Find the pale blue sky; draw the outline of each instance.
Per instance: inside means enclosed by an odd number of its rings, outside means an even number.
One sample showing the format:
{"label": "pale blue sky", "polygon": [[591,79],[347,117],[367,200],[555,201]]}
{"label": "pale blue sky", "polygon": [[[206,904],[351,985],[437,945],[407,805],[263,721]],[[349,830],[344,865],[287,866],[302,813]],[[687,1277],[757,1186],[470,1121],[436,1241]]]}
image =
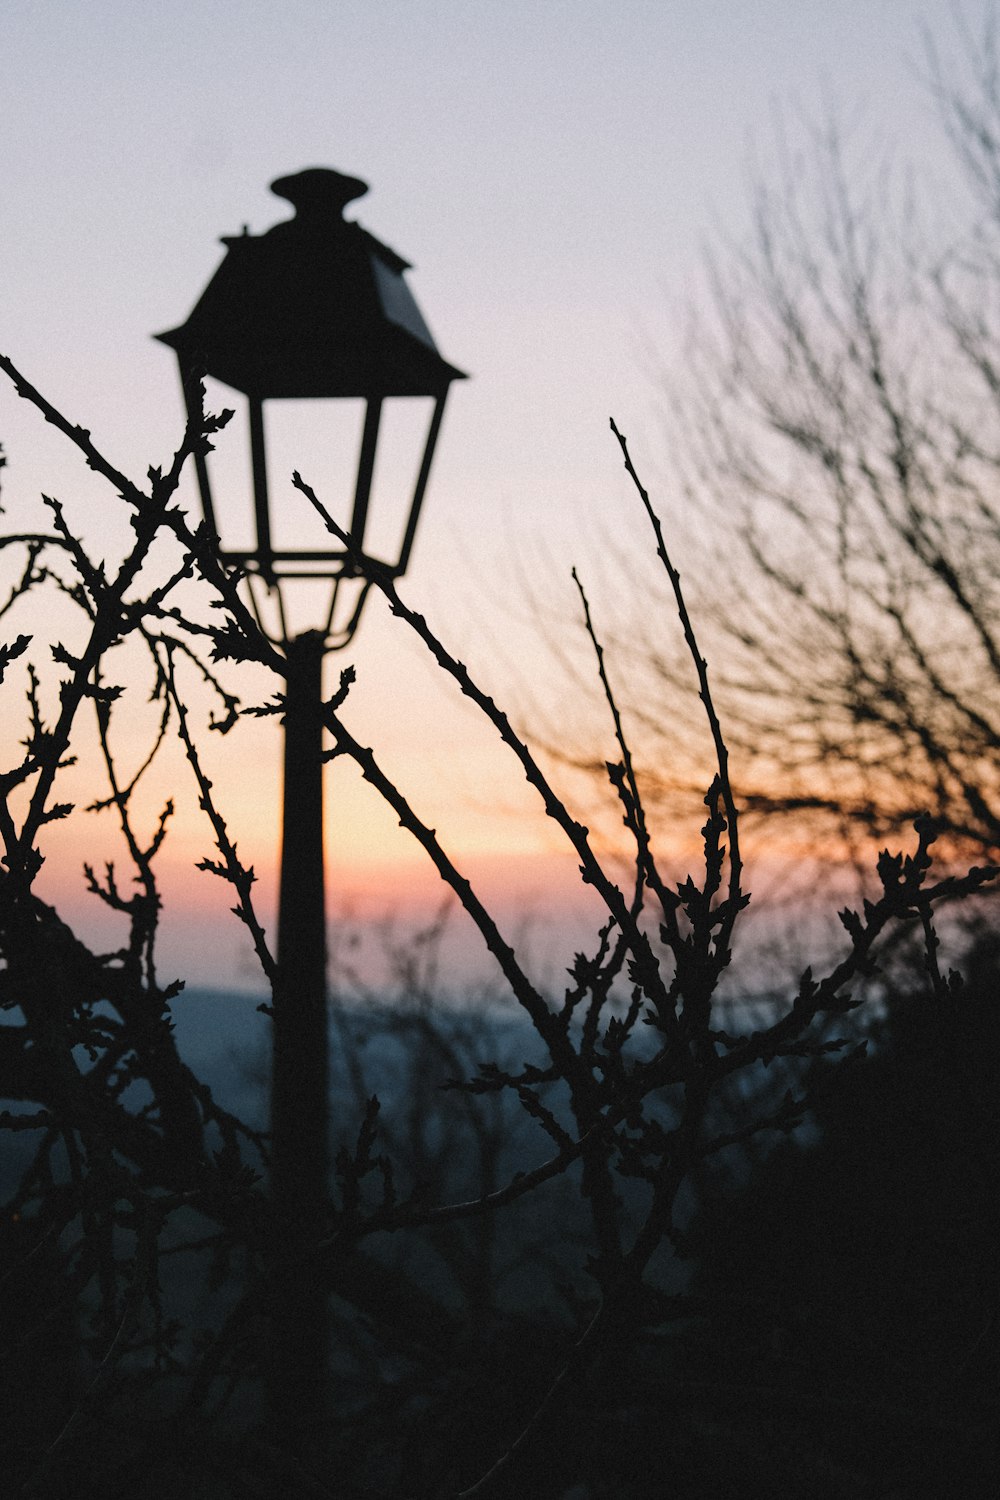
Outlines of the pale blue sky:
{"label": "pale blue sky", "polygon": [[[766,160],[775,108],[817,119],[830,104],[872,141],[895,140],[912,159],[942,162],[924,70],[920,23],[950,39],[949,6],[908,0],[536,0],[168,0],[157,6],[114,0],[0,0],[0,349],[137,475],[167,455],[180,423],[174,356],[149,336],[183,320],[220,259],[219,235],[265,228],[288,212],[266,184],[308,165],[328,165],[368,180],[372,191],[350,211],[415,265],[409,281],[445,356],[475,377],[453,392],[413,562],[411,589],[476,660],[475,597],[501,573],[510,545],[549,552],[586,570],[623,482],[606,423],[611,412],[656,466],[658,395],[640,346],[645,335],[676,357],[688,307],[700,296],[700,247],[710,233],[743,231],[750,149]],[[108,505],[61,443],[8,394],[0,390],[0,436],[9,456],[4,495],[13,515],[42,489],[82,496],[93,536]],[[406,668],[395,694],[408,746],[433,754],[443,723],[431,673]],[[363,673],[381,674],[398,638],[374,615],[358,644]],[[462,795],[485,797],[474,755],[458,779]]]}

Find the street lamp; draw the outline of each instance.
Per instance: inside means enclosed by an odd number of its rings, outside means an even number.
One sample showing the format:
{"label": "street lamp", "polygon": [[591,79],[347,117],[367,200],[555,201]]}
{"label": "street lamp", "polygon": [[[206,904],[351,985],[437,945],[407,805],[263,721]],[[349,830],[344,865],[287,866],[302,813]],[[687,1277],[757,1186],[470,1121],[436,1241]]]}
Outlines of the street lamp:
{"label": "street lamp", "polygon": [[[248,403],[255,540],[252,546],[228,546],[220,535],[222,560],[240,566],[277,595],[285,623],[283,581],[294,578],[329,579],[334,587],[323,633],[328,648],[347,645],[357,628],[364,596],[364,563],[376,562],[396,578],[406,571],[450,384],[464,375],[441,357],[404,277],[409,264],[359,225],[342,217],[345,206],[368,191],[365,182],[328,169],[314,168],[273,181],[270,189],[293,204],[297,214],[257,237],[247,232],[222,238],[228,252],[185,324],[156,337],[177,351],[186,403],[192,411],[198,378],[208,374],[245,395]],[[264,401],[318,398],[360,400],[365,408],[349,532],[352,548],[281,547],[274,545],[265,433]],[[371,558],[365,548],[379,428],[384,404],[393,398],[422,398],[434,400],[396,558]],[[213,533],[220,534],[207,457],[196,457],[198,484],[206,522]],[[362,576],[361,596],[343,621],[336,619],[342,583]]]}
{"label": "street lamp", "polygon": [[[196,410],[198,382],[209,375],[246,396],[252,497],[248,545],[227,538],[206,455],[196,455],[197,482],[205,521],[218,540],[221,560],[244,573],[251,603],[263,630],[269,605],[276,606],[277,627],[266,632],[284,649],[287,661],[282,846],[271,1096],[272,1194],[276,1221],[287,1229],[284,1261],[277,1256],[275,1338],[272,1350],[272,1395],[302,1422],[319,1409],[326,1352],[325,1298],[292,1269],[296,1250],[323,1229],[328,1187],[328,1080],[322,778],[322,666],[325,653],[348,645],[357,630],[374,568],[398,578],[409,562],[450,383],[464,375],[442,358],[405,280],[408,263],[357,223],[343,219],[345,206],[368,191],[364,182],[326,168],[313,168],[273,181],[271,190],[294,205],[295,215],[263,233],[223,237],[228,252],[184,325],[156,336],[176,351],[187,410]],[[304,400],[357,402],[364,409],[349,518],[343,520],[352,545],[288,545],[279,539],[269,482],[266,404]],[[377,444],[388,402],[430,399],[430,419],[416,455],[407,511],[397,516],[398,548],[378,557],[369,543]],[[290,627],[289,585],[302,580],[325,583],[329,590],[318,627],[295,634]],[[314,475],[305,453],[295,460],[322,496],[342,482],[342,475]],[[306,501],[294,495],[304,521],[308,519]]]}

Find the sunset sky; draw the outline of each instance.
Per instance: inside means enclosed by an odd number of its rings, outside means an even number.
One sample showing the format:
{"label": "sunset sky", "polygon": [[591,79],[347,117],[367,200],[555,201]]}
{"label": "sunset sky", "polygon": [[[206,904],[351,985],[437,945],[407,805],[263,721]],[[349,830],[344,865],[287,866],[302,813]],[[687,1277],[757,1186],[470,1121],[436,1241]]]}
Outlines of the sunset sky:
{"label": "sunset sky", "polygon": [[[851,130],[932,172],[945,170],[920,28],[932,22],[942,47],[958,46],[939,6],[907,0],[583,0],[171,0],[157,8],[114,0],[5,0],[0,16],[3,65],[0,350],[135,478],[167,458],[181,430],[175,359],[150,336],[184,321],[221,257],[220,235],[264,230],[289,212],[267,183],[311,164],[365,178],[371,192],[347,212],[415,264],[408,281],[445,357],[473,376],[453,390],[405,592],[478,675],[520,714],[539,702],[576,733],[584,723],[526,601],[522,578],[570,622],[574,609],[570,564],[597,578],[608,538],[640,538],[642,525],[607,425],[611,414],[626,433],[669,522],[672,501],[656,360],[677,368],[690,312],[704,298],[703,245],[746,231],[751,163],[767,168],[778,116],[793,124],[835,112]],[[516,927],[535,913],[534,943],[559,967],[588,914],[517,769],[438,677],[417,643],[374,602],[352,655],[360,677],[346,717],[407,789],[416,808]],[[169,794],[179,807],[164,853],[164,967],[201,983],[246,985],[252,972],[224,890],[190,865],[211,848],[185,765],[170,749],[150,790],[148,819]],[[432,912],[440,895],[434,874],[348,767],[329,770],[327,835],[332,910],[362,918]],[[123,535],[115,498],[27,405],[0,388],[6,528],[40,525],[39,493],[59,495],[91,546],[112,556]],[[266,720],[209,749],[219,804],[261,878],[262,910],[271,919],[278,829],[279,730]],[[80,864],[117,856],[113,828],[103,813],[51,830],[44,887],[83,928],[100,917],[83,891]],[[123,726],[122,759],[138,756],[152,720],[137,687]],[[2,698],[5,740],[17,740],[20,677]],[[101,794],[89,760],[67,778],[80,802]],[[294,460],[322,495],[330,486],[305,451]],[[538,935],[552,919],[567,952]],[[17,629],[52,630],[39,614]],[[611,753],[597,728],[591,745]],[[962,9],[974,27],[982,9]]]}

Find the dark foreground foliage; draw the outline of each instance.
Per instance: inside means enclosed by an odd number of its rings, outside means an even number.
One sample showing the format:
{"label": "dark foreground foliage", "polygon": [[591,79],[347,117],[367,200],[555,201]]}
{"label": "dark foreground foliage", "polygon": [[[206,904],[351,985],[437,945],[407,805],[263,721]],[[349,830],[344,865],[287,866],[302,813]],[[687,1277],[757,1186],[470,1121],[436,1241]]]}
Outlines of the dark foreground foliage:
{"label": "dark foreground foliage", "polygon": [[[0,1244],[8,1400],[5,1471],[10,1494],[70,1497],[96,1486],[105,1497],[371,1496],[384,1500],[463,1496],[608,1497],[915,1493],[913,1427],[938,1460],[995,1469],[995,1424],[977,1394],[956,1432],[949,1379],[974,1381],[996,1342],[993,1322],[974,1345],[978,1258],[958,1280],[948,1333],[917,1351],[930,1369],[917,1395],[886,1385],[875,1417],[873,1366],[859,1373],[833,1303],[859,1313],[870,1302],[886,1369],[914,1366],[906,1317],[879,1305],[877,1271],[869,1291],[846,1253],[812,1274],[804,1246],[817,1181],[843,1184],[842,1225],[858,1224],[870,1186],[890,1228],[902,1214],[877,1177],[898,1184],[897,1142],[908,1137],[912,1092],[888,1101],[895,1116],[879,1135],[869,1085],[904,1056],[899,1040],[868,1065],[859,1020],[889,939],[912,930],[922,957],[918,1001],[934,1013],[941,1049],[925,1065],[944,1080],[979,1005],[940,964],[934,910],[985,888],[994,871],[935,872],[935,823],[919,817],[909,850],[880,856],[877,897],[843,913],[843,953],[827,970],[805,970],[765,1025],[716,1004],[747,903],[726,744],[697,640],[658,517],[617,435],[677,609],[706,719],[714,766],[704,801],[701,864],[682,880],[667,879],[657,860],[609,670],[582,586],[580,604],[610,716],[608,782],[633,850],[628,881],[612,873],[509,720],[387,579],[374,577],[393,611],[494,728],[605,906],[605,919],[559,994],[544,993],[445,848],[348,725],[350,671],[320,710],[335,756],[350,756],[432,861],[495,958],[516,1028],[437,1013],[417,983],[391,1018],[337,1008],[336,1174],[316,1232],[280,1220],[267,1193],[271,1141],[257,1119],[241,1118],[185,1060],[173,1025],[184,996],[158,975],[156,861],[172,809],[142,834],[132,794],[169,735],[180,735],[216,847],[203,876],[228,882],[274,1001],[290,1002],[253,903],[253,873],[242,864],[204,767],[188,701],[193,680],[217,694],[212,730],[237,732],[242,712],[281,715],[288,660],[262,633],[205,529],[191,527],[176,494],[185,460],[208,447],[226,418],[196,418],[172,464],[140,489],[2,359],[4,372],[123,498],[134,539],[124,560],[91,556],[56,501],[48,501],[51,531],[3,539],[22,561],[4,614],[53,592],[78,612],[72,640],[9,635],[0,663],[14,678],[28,661],[26,730],[2,773],[0,902],[0,1087],[11,1144]],[[95,717],[108,783],[101,804],[118,816],[129,874],[85,872],[92,893],[120,916],[125,940],[113,954],[96,954],[35,891],[48,824],[73,813],[59,793],[86,715]],[[130,644],[143,652],[161,719],[151,755],[129,781],[118,769],[116,653]],[[328,1361],[304,1351],[295,1396],[276,1379],[290,1287],[323,1287]],[[783,1169],[802,1161],[789,1234],[771,1253],[765,1219]],[[811,1156],[780,1155],[754,1167],[757,1143],[796,1132],[815,1110],[826,1135]],[[216,675],[217,664],[237,682],[244,667],[271,674],[278,696],[246,705]],[[860,1155],[826,1103],[840,1092],[872,1120]],[[962,1240],[986,1256],[985,1197],[953,1202],[973,1218]],[[945,1081],[933,1130],[943,1132],[961,1096]],[[349,546],[322,502],[296,475],[296,486]],[[990,1169],[972,1135],[964,1159]]]}
{"label": "dark foreground foliage", "polygon": [[[1000,1199],[995,1191],[1000,1163],[1000,976],[995,939],[981,934],[967,961],[967,983],[952,1005],[939,1005],[921,988],[891,992],[868,1053],[834,1077],[823,1058],[810,1066],[819,1136],[811,1145],[783,1141],[746,1179],[704,1199],[691,1239],[696,1289],[705,1298],[706,1318],[690,1348],[692,1365],[713,1388],[714,1417],[729,1444],[763,1460],[769,1454],[830,1471],[831,1494],[990,1495],[1000,1478],[1000,1430],[995,1403],[1000,1369]],[[883,1475],[885,1488],[864,1488]]]}

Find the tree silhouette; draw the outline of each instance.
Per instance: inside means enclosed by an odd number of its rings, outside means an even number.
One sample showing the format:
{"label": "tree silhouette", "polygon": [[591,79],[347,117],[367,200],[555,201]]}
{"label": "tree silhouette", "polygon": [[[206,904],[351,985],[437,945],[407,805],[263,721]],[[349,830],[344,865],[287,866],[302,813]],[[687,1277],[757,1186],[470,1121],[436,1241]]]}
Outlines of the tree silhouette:
{"label": "tree silhouette", "polygon": [[[697,569],[692,585],[739,774],[737,790],[748,813],[783,814],[806,836],[870,864],[873,849],[929,809],[955,858],[994,858],[1000,842],[1000,423],[1000,97],[996,30],[991,21],[979,37],[963,31],[964,69],[954,84],[928,42],[929,83],[952,154],[953,173],[941,184],[925,166],[908,175],[834,123],[779,135],[775,168],[755,181],[748,241],[719,247],[707,259],[712,309],[693,323],[679,372],[668,371],[672,443],[681,468],[684,520],[698,547],[714,552],[711,569]],[[619,640],[633,654],[633,707],[645,717],[639,752],[649,794],[675,795],[691,773],[665,752],[657,733],[684,682],[685,663],[669,642],[644,642],[640,621],[626,617]]]}

